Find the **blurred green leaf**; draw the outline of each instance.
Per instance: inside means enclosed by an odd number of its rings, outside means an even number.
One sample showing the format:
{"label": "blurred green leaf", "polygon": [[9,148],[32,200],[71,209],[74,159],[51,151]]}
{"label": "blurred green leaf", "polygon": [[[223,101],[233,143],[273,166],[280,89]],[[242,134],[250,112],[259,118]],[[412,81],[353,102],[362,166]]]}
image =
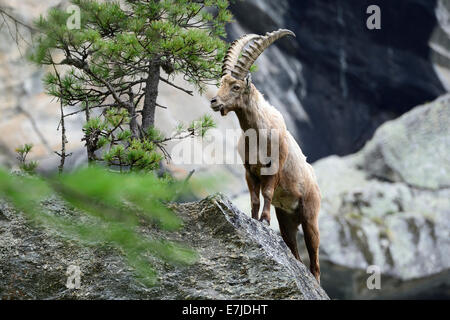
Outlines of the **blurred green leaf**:
{"label": "blurred green leaf", "polygon": [[[147,257],[151,255],[173,264],[189,264],[196,261],[196,253],[183,245],[144,235],[139,229],[144,220],[155,228],[173,231],[182,227],[182,221],[165,205],[185,191],[186,186],[173,180],[159,179],[151,174],[145,175],[132,173],[120,174],[93,166],[68,174],[64,174],[46,179],[34,176],[11,175],[0,168],[0,199],[10,201],[17,210],[21,211],[33,222],[58,231],[64,236],[89,244],[107,244],[118,249],[124,255],[128,262],[135,270],[136,274],[145,284],[152,285],[156,283],[156,274],[151,266]],[[45,201],[55,194],[78,210],[87,219],[70,219],[64,216],[55,215],[45,209]]]}

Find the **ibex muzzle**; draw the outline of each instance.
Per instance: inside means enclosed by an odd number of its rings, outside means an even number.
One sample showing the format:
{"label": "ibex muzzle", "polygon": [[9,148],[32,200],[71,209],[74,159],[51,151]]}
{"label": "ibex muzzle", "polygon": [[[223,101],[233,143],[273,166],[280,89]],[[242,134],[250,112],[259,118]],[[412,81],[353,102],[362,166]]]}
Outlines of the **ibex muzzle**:
{"label": "ibex muzzle", "polygon": [[222,115],[224,115],[223,110],[224,112],[223,107],[224,106],[221,102],[217,96],[211,100],[211,107],[213,110],[214,111],[220,111]]}
{"label": "ibex muzzle", "polygon": [[[296,238],[299,224],[303,227],[305,241],[310,259],[310,270],[319,282],[320,280],[319,253],[319,238],[318,217],[320,206],[320,192],[312,166],[307,163],[306,159],[297,143],[287,129],[282,115],[264,99],[262,95],[254,86],[249,75],[249,69],[262,52],[276,40],[287,35],[295,36],[292,31],[281,29],[262,36],[253,34],[245,35],[232,43],[225,57],[222,72],[221,84],[217,94],[211,101],[211,108],[225,116],[231,111],[235,111],[244,134],[239,141],[239,152],[245,166],[246,178],[251,200],[253,218],[259,219],[260,197],[261,192],[264,199],[264,204],[260,220],[270,223],[270,205],[274,205],[279,223],[281,235],[295,257],[300,260]],[[278,137],[277,146],[277,168],[275,174],[264,174],[265,162],[249,162],[249,150],[256,150],[246,142],[245,132],[250,129],[256,130],[259,134],[256,149],[265,148],[273,148],[274,140],[274,135],[266,132],[276,132]]]}

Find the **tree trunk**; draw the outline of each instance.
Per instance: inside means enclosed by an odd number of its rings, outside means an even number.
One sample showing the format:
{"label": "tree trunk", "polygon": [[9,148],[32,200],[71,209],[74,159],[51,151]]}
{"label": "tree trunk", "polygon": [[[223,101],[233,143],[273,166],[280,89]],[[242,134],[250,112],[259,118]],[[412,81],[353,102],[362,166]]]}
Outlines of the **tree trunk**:
{"label": "tree trunk", "polygon": [[132,138],[136,139],[139,138],[138,125],[137,118],[136,109],[134,105],[133,105],[128,108],[128,110],[130,118],[130,128],[132,136]]}
{"label": "tree trunk", "polygon": [[[91,132],[91,134],[86,134],[85,132],[85,136],[84,139],[86,143],[87,154],[88,160],[88,165],[90,166],[95,163],[96,158],[95,153],[95,148],[97,144],[98,138],[96,140],[93,136]],[[88,123],[90,119],[90,111],[88,101],[86,101],[85,114],[86,119],[86,123]]]}
{"label": "tree trunk", "polygon": [[139,134],[136,109],[134,98],[134,94],[132,89],[130,86],[129,93],[129,102],[128,111],[130,118],[130,128],[132,136],[133,139],[137,139],[139,138]]}
{"label": "tree trunk", "polygon": [[146,81],[145,93],[144,104],[142,112],[142,128],[143,132],[147,132],[148,128],[154,126],[155,119],[156,101],[158,93],[158,88],[160,73],[160,67],[159,63],[151,63],[148,70],[148,77]]}

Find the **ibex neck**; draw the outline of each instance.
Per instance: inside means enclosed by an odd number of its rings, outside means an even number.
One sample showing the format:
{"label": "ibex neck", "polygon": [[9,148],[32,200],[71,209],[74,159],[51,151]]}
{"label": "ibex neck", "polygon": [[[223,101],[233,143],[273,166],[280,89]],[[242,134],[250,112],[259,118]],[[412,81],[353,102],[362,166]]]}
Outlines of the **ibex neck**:
{"label": "ibex neck", "polygon": [[251,128],[256,129],[265,128],[266,126],[263,115],[265,113],[263,109],[264,105],[262,97],[257,90],[253,87],[250,94],[248,98],[244,100],[244,106],[243,106],[235,111],[239,121],[241,129],[245,131]]}

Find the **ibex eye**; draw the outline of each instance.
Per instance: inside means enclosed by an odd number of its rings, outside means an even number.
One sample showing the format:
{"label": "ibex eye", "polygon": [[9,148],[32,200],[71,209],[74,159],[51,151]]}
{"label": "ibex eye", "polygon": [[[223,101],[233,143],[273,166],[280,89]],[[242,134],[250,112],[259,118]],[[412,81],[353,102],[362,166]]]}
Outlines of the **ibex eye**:
{"label": "ibex eye", "polygon": [[238,86],[233,86],[233,90],[237,91],[238,90],[241,88]]}

